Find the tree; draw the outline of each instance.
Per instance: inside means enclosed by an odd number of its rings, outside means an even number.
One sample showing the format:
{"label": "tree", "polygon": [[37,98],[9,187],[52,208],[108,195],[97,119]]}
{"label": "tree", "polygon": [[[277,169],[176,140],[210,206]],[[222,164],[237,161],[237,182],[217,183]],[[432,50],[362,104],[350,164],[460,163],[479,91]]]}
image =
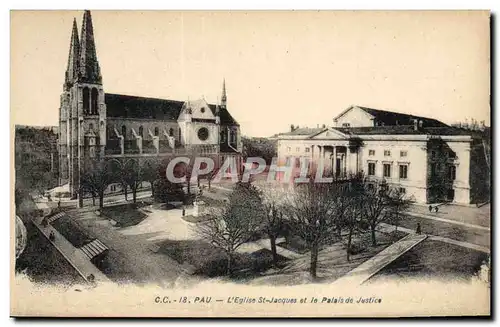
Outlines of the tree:
{"label": "tree", "polygon": [[350,257],[352,250],[352,239],[355,233],[363,229],[363,205],[364,183],[361,175],[353,175],[346,181],[342,183],[339,191],[337,204],[338,208],[342,207],[344,211],[342,215],[339,215],[339,222],[340,228],[347,229],[348,233],[347,235],[346,256],[347,260],[350,261]]}
{"label": "tree", "polygon": [[268,188],[263,191],[262,197],[263,201],[262,205],[264,209],[264,225],[268,236],[269,236],[274,265],[277,266],[278,262],[278,257],[276,245],[276,240],[280,235],[283,229],[284,221],[283,211],[281,207],[280,200],[282,193],[274,188]]}
{"label": "tree", "polygon": [[284,213],[292,229],[304,240],[311,252],[310,271],[311,278],[317,278],[317,266],[319,247],[336,237],[335,231],[337,227],[335,208],[338,198],[342,193],[341,189],[337,183],[315,183],[312,179],[311,182],[297,185],[294,192],[290,192],[284,198]]}
{"label": "tree", "polygon": [[408,210],[409,207],[412,202],[412,200],[406,196],[407,195],[397,188],[393,188],[388,191],[388,207],[387,211],[388,215],[388,219],[392,224],[396,226],[396,231],[404,212]]}
{"label": "tree", "polygon": [[149,182],[149,183],[151,187],[151,195],[154,199],[155,195],[155,184],[160,177],[160,165],[158,161],[147,161],[143,164],[142,169],[142,177],[144,181]]}
{"label": "tree", "polygon": [[113,182],[115,177],[109,163],[103,160],[93,162],[93,169],[89,169],[85,172],[81,172],[80,179],[80,186],[82,190],[86,190],[89,192],[95,192],[99,197],[99,207],[103,208],[104,193],[107,187]]}
{"label": "tree", "polygon": [[362,199],[362,209],[363,215],[367,222],[370,228],[372,245],[375,246],[377,245],[376,236],[376,227],[382,222],[386,219],[385,210],[389,205],[389,201],[386,188],[384,184],[372,183],[364,183],[362,191],[363,192]]}
{"label": "tree", "polygon": [[233,272],[233,265],[235,252],[240,246],[250,241],[255,234],[262,226],[264,212],[261,205],[262,201],[258,189],[249,183],[238,183],[229,197],[229,201],[220,207],[212,207],[208,214],[212,218],[203,223],[197,224],[196,231],[201,238],[224,251],[227,257],[227,272],[230,276]]}
{"label": "tree", "polygon": [[170,201],[180,201],[184,202],[186,197],[181,184],[172,182],[166,178],[161,178],[156,181],[154,187],[155,191],[154,192],[154,196],[156,200],[161,202],[166,203]]}
{"label": "tree", "polygon": [[15,187],[19,192],[28,194],[34,192],[43,195],[47,189],[57,186],[58,181],[57,176],[58,165],[54,159],[58,157],[56,143],[57,145],[57,135],[49,128],[45,128],[41,129],[32,127],[16,126],[15,133]]}
{"label": "tree", "polygon": [[248,137],[242,137],[243,151],[243,159],[245,160],[249,157],[256,157],[263,158],[269,166],[272,162],[272,158],[276,156],[277,152],[277,146],[276,141],[270,140],[266,138]]}
{"label": "tree", "polygon": [[143,175],[142,168],[137,162],[133,160],[129,160],[122,165],[121,169],[121,173],[122,179],[125,185],[125,189],[128,185],[131,189],[133,197],[133,203],[136,203],[137,190],[139,187],[143,179]]}

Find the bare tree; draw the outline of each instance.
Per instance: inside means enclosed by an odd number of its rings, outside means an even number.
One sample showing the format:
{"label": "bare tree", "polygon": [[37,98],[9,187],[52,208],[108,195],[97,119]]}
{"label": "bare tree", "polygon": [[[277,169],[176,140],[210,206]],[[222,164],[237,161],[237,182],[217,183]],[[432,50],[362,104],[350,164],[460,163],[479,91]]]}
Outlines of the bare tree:
{"label": "bare tree", "polygon": [[124,184],[130,186],[132,192],[133,198],[133,203],[136,203],[137,194],[137,190],[139,187],[143,179],[143,173],[142,168],[137,162],[133,160],[129,160],[122,165],[121,173]]}
{"label": "bare tree", "polygon": [[227,274],[233,274],[233,265],[235,252],[240,246],[248,242],[262,226],[264,211],[262,210],[260,192],[251,184],[238,183],[229,197],[229,202],[220,207],[212,207],[210,213],[211,219],[196,226],[196,231],[200,237],[218,248],[222,249],[227,254]]}
{"label": "bare tree", "polygon": [[82,188],[98,195],[99,197],[99,207],[103,208],[104,193],[107,187],[112,183],[114,179],[114,175],[108,162],[102,160],[93,162],[93,168],[81,173],[80,182]]}
{"label": "bare tree", "polygon": [[160,172],[160,165],[159,161],[153,161],[147,160],[142,167],[142,176],[143,180],[148,182],[150,183],[152,196],[153,198],[155,195],[155,184],[160,178],[161,177]]}
{"label": "bare tree", "polygon": [[264,225],[268,236],[269,236],[274,265],[277,266],[278,262],[278,257],[276,245],[276,239],[279,237],[283,230],[284,220],[283,211],[281,205],[281,199],[284,193],[276,188],[269,187],[263,190],[262,195],[263,204],[264,212]]}
{"label": "bare tree", "polygon": [[397,188],[393,188],[388,191],[388,209],[387,207],[388,218],[391,223],[396,226],[396,231],[399,223],[402,218],[405,211],[407,211],[412,202],[413,202],[411,198],[407,197],[406,194]]}
{"label": "bare tree", "polygon": [[386,188],[384,184],[374,183],[365,183],[361,191],[363,192],[362,197],[362,213],[368,224],[370,229],[372,245],[375,246],[377,245],[376,234],[376,227],[382,222],[387,219],[387,215],[385,215],[385,211],[389,206],[389,200]]}
{"label": "bare tree", "polygon": [[284,199],[284,208],[286,217],[291,227],[306,243],[311,252],[310,273],[312,278],[317,278],[317,268],[319,247],[336,237],[335,231],[337,226],[335,211],[336,199],[341,193],[337,183],[316,183],[312,182],[297,185],[294,192],[290,192]]}

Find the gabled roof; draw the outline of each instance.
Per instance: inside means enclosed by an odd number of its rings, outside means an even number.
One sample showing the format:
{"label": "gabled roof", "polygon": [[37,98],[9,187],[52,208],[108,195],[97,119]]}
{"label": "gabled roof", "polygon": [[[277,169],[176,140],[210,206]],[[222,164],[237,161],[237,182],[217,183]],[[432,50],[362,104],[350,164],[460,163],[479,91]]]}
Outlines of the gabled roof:
{"label": "gabled roof", "polygon": [[345,134],[352,135],[441,135],[445,136],[456,135],[471,135],[471,133],[467,131],[457,128],[447,126],[443,127],[426,127],[415,129],[413,125],[398,125],[394,126],[386,126],[364,127],[348,127],[344,128],[338,127],[333,128]]}
{"label": "gabled roof", "polygon": [[[147,119],[170,120],[177,120],[185,102],[183,101],[153,98],[125,95],[105,93],[105,101],[107,109],[107,117],[114,118],[128,118]],[[236,121],[226,109],[219,106],[219,111],[221,124],[226,125],[238,125]],[[216,105],[210,103],[209,107],[215,115]]]}
{"label": "gabled roof", "polygon": [[420,116],[412,115],[389,111],[371,108],[360,106],[351,106],[334,118],[334,121],[338,119],[349,111],[354,108],[358,108],[364,111],[373,117],[377,123],[381,123],[386,126],[389,125],[413,125],[415,120],[422,120],[424,127],[447,127],[447,125],[438,120],[430,118]]}
{"label": "gabled roof", "polygon": [[326,129],[327,128],[314,128],[305,127],[301,128],[296,128],[294,131],[282,133],[281,133],[276,136],[288,136],[297,135],[295,136],[304,135],[314,135]]}
{"label": "gabled roof", "polygon": [[338,129],[332,128],[323,128],[322,130],[316,133],[311,134],[308,138],[309,139],[322,139],[343,138],[348,138],[349,134],[344,133]]}
{"label": "gabled roof", "polygon": [[126,95],[105,93],[105,101],[107,109],[107,117],[120,118],[136,118],[149,119],[172,120],[177,120],[178,117],[184,102],[180,101],[160,99]]}

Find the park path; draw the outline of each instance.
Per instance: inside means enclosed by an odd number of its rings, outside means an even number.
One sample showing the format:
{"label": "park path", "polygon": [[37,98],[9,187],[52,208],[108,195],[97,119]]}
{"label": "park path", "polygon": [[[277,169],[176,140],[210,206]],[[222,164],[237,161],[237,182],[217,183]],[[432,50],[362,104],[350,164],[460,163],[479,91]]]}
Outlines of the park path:
{"label": "park path", "polygon": [[[41,224],[44,217],[33,217],[32,220],[34,224],[38,229],[47,239],[76,270],[87,282],[89,277],[92,273],[95,282],[111,282],[95,265],[93,265],[86,255],[82,251],[82,250],[75,247],[62,235],[53,227],[49,223],[46,227]],[[47,207],[45,203],[36,203],[35,203],[39,209],[46,209]],[[55,236],[53,241],[49,237],[51,233]]]}
{"label": "park path", "polygon": [[345,275],[334,282],[335,284],[356,285],[360,285],[395,260],[418,244],[426,239],[427,235],[409,234],[397,242],[389,246],[374,256],[352,270]]}
{"label": "park path", "polygon": [[[262,239],[255,241],[246,243],[240,246],[237,250],[237,252],[244,253],[252,253],[264,249],[271,250],[270,239]],[[294,252],[286,249],[276,244],[276,250],[277,254],[289,259],[298,259],[304,256]],[[285,241],[285,238],[279,238],[275,241],[278,243]]]}
{"label": "park path", "polygon": [[[460,241],[449,238],[433,235],[428,234],[429,240],[434,240],[444,242],[450,244],[459,246],[475,250],[486,253],[490,253],[490,249],[476,244]],[[396,226],[384,223],[380,223],[378,229],[380,231],[387,233],[389,233],[396,230]],[[402,227],[397,227],[397,230],[399,230],[409,234],[415,234],[414,230]]]}
{"label": "park path", "polygon": [[445,204],[439,205],[439,212],[429,212],[428,205],[419,204],[415,204],[410,206],[408,211],[411,215],[435,220],[463,226],[471,228],[476,228],[489,231],[491,223],[491,208],[490,203],[480,207],[472,206],[467,206],[452,204]]}
{"label": "park path", "polygon": [[435,216],[420,213],[412,212],[405,212],[405,214],[409,216],[423,218],[442,222],[463,226],[469,228],[473,228],[490,232],[490,228],[489,227],[473,224],[468,223],[455,220],[442,218]]}

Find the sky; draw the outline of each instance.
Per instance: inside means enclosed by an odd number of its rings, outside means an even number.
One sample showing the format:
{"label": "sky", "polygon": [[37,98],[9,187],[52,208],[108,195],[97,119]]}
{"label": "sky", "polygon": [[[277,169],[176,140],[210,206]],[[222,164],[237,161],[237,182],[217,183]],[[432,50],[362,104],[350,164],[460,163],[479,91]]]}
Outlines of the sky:
{"label": "sky", "polygon": [[[290,124],[313,127],[324,124],[331,125],[334,117],[352,104],[430,117],[450,123],[472,118],[490,125],[489,12],[428,12],[276,11],[214,11],[210,12],[192,11],[92,11],[95,39],[105,92],[180,100],[204,98],[213,104],[220,99],[223,77],[226,81],[229,111],[240,124],[242,133],[249,136],[268,136],[289,130]],[[11,119],[14,124],[33,125],[57,125],[60,97],[67,63],[72,23],[75,16],[80,31],[84,11],[11,11]]]}

